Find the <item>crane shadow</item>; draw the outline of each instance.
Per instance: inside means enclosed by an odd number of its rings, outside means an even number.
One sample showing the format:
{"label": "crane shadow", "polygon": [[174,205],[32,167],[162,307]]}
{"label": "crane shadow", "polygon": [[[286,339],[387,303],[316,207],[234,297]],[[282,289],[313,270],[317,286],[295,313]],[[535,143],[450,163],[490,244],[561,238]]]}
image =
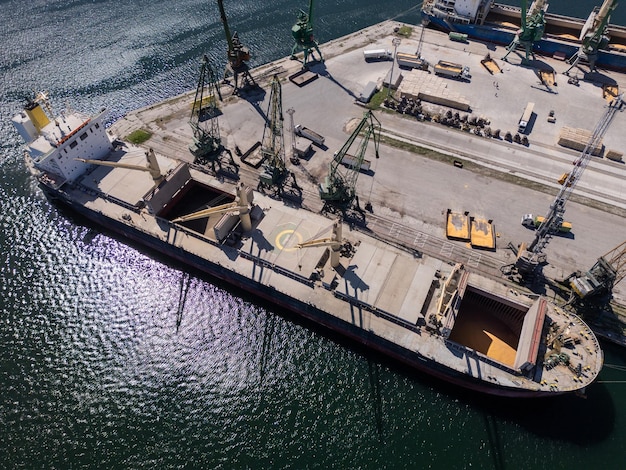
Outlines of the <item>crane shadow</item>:
{"label": "crane shadow", "polygon": [[310,67],[310,70],[329,80],[335,84],[344,91],[350,96],[356,100],[358,98],[351,90],[347,88],[333,77],[326,67],[325,63],[316,63]]}

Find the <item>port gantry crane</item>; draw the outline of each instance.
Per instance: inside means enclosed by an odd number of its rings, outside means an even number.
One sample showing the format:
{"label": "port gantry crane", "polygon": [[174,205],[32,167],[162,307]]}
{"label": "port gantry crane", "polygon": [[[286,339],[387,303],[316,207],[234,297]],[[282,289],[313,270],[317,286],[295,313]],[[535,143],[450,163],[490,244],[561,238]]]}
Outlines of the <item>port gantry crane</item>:
{"label": "port gantry crane", "polygon": [[565,76],[583,60],[587,62],[591,73],[596,70],[595,64],[599,49],[606,47],[609,41],[608,34],[608,25],[612,11],[617,7],[617,0],[605,0],[600,8],[594,8],[581,31],[580,38],[581,44],[578,51],[574,55],[568,59],[568,63],[572,65],[564,72]]}
{"label": "port gantry crane", "polygon": [[234,88],[233,93],[237,94],[242,90],[250,86],[254,87],[258,86],[250,73],[247,62],[250,58],[250,50],[241,43],[237,32],[231,35],[226,16],[223,4],[223,0],[217,0],[228,46],[228,51],[227,62],[224,75],[225,82],[228,76],[233,75],[234,79]]}
{"label": "port gantry crane", "polygon": [[526,275],[535,273],[539,265],[546,261],[544,250],[553,233],[557,232],[562,223],[566,205],[591,158],[594,150],[601,142],[617,111],[622,109],[623,105],[622,95],[618,95],[608,106],[607,109],[594,130],[591,137],[580,155],[573,163],[573,170],[560,180],[561,186],[543,221],[536,231],[534,240],[526,248],[525,244],[520,245],[515,266],[520,274]]}
{"label": "port gantry crane", "polygon": [[195,158],[195,162],[203,165],[210,162],[215,170],[216,163],[221,167],[220,157],[225,152],[230,156],[230,164],[237,170],[238,166],[234,160],[230,151],[222,146],[218,119],[219,109],[217,105],[217,98],[222,99],[216,74],[207,56],[204,55],[201,63],[200,72],[197,88],[192,107],[189,123],[192,129],[193,139],[189,149]]}
{"label": "port gantry crane", "polygon": [[589,299],[597,298],[603,294],[610,294],[614,286],[626,277],[626,241],[625,241],[598,259],[596,263],[585,273],[576,272],[567,277],[564,282],[569,283],[572,292],[572,296],[570,300],[573,302],[580,302]]}
{"label": "port gantry crane", "polygon": [[525,51],[525,55],[522,59],[522,64],[526,64],[530,62],[530,57],[535,58],[533,51],[533,44],[541,39],[543,35],[545,27],[545,11],[548,6],[545,0],[535,0],[531,5],[530,9],[527,9],[528,0],[522,0],[521,5],[521,27],[512,42],[507,47],[507,52],[502,59],[506,61],[509,54],[517,49],[520,45],[524,47]]}
{"label": "port gantry crane", "polygon": [[298,14],[298,18],[296,23],[292,28],[292,36],[295,38],[295,42],[292,48],[291,59],[296,59],[296,54],[299,50],[303,50],[303,63],[302,68],[306,68],[309,55],[314,59],[313,52],[314,51],[318,52],[320,62],[324,61],[322,54],[319,48],[318,43],[314,38],[313,31],[312,17],[313,11],[313,0],[309,0],[309,8],[308,13],[301,9]]}
{"label": "port gantry crane", "polygon": [[[380,123],[370,110],[365,112],[362,119],[341,149],[335,153],[334,157],[330,164],[329,173],[324,182],[319,185],[319,193],[324,205],[322,211],[340,211],[344,213],[352,208],[363,214],[356,193],[356,184],[369,142],[373,138],[376,158],[379,158]],[[361,138],[354,156],[347,154],[361,133]]]}
{"label": "port gantry crane", "polygon": [[264,162],[263,169],[259,177],[259,183],[257,189],[261,192],[265,192],[265,190],[273,190],[274,194],[279,195],[283,194],[288,181],[292,177],[291,190],[301,197],[301,189],[297,184],[294,174],[287,169],[285,159],[284,130],[284,120],[282,108],[282,89],[278,76],[274,75],[272,81],[266,121],[263,134],[261,149],[262,158]]}

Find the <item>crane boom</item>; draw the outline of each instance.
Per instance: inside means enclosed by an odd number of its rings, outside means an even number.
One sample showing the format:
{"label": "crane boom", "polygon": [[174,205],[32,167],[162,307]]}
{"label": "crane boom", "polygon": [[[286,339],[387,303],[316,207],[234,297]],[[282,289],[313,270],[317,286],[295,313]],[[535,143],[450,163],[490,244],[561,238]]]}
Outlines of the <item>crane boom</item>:
{"label": "crane boom", "polygon": [[171,221],[174,223],[178,223],[191,221],[205,218],[215,214],[221,214],[238,215],[242,224],[242,229],[246,232],[250,231],[252,227],[250,215],[251,207],[247,194],[247,188],[240,182],[236,188],[237,194],[235,201],[218,206],[203,209],[176,218]]}
{"label": "crane boom", "polygon": [[216,95],[222,100],[216,74],[207,56],[204,54],[201,64],[200,73],[189,122],[193,135],[193,140],[189,147],[191,152],[199,163],[217,159],[222,151],[220,130],[217,116],[218,112]]}
{"label": "crane boom", "polygon": [[284,120],[282,108],[282,89],[278,76],[274,75],[271,85],[270,95],[266,117],[267,118],[263,133],[261,149],[261,154],[265,162],[260,178],[258,189],[262,191],[263,189],[274,187],[280,192],[283,183],[287,174],[287,170],[285,160],[284,135],[283,124]]}
{"label": "crane boom", "polygon": [[574,169],[561,180],[561,187],[542,222],[535,233],[535,238],[528,247],[521,245],[515,265],[518,271],[523,274],[534,273],[540,263],[545,261],[544,250],[551,238],[551,234],[557,231],[563,221],[565,206],[588,164],[591,158],[593,150],[601,141],[617,111],[621,109],[623,104],[622,95],[618,95],[609,105],[606,111],[597,125],[591,137],[578,158],[573,162]]}
{"label": "crane boom", "polygon": [[596,70],[595,64],[599,49],[608,45],[607,26],[610,20],[610,16],[612,12],[617,6],[617,0],[605,0],[599,10],[597,7],[593,10],[581,31],[580,38],[581,44],[578,50],[568,61],[571,65],[563,74],[569,75],[570,70],[577,66],[581,59],[587,60],[591,72]]}
{"label": "crane boom", "polygon": [[[355,201],[358,209],[358,200],[356,194],[356,184],[369,142],[373,138],[374,142],[376,158],[380,157],[378,153],[380,135],[380,123],[370,110],[365,112],[363,117],[353,132],[343,146],[335,155],[330,164],[329,173],[324,182],[318,188],[322,200],[344,211]],[[344,160],[357,138],[360,134],[363,134],[354,156],[345,171],[340,170]]]}
{"label": "crane boom", "polygon": [[90,159],[76,158],[76,160],[85,163],[118,168],[122,168],[141,171],[149,172],[156,186],[157,186],[163,181],[164,177],[161,171],[155,153],[151,147],[145,154],[148,166],[144,166],[119,162],[115,162]]}
{"label": "crane boom", "polygon": [[223,4],[223,0],[217,0],[224,29],[228,45],[227,57],[228,59],[224,76],[225,82],[228,75],[234,75],[234,93],[237,94],[242,89],[248,86],[257,86],[249,71],[249,67],[246,61],[250,60],[250,50],[242,44],[239,39],[238,33],[231,34]]}
{"label": "crane boom", "polygon": [[223,24],[224,29],[228,46],[229,58],[231,53],[233,53],[235,49],[233,43],[232,36],[229,28],[227,19],[225,11],[222,0],[217,1],[219,7],[221,20]]}
{"label": "crane boom", "polygon": [[311,239],[295,245],[298,249],[302,249],[328,246],[330,250],[330,257],[331,267],[336,268],[339,266],[340,258],[340,254],[344,244],[343,240],[341,219],[336,219],[331,226],[332,232],[330,237]]}
{"label": "crane boom", "polygon": [[597,125],[592,135],[581,154],[574,163],[572,170],[564,181],[544,220],[537,230],[535,238],[528,248],[533,253],[542,253],[550,238],[550,234],[557,230],[560,225],[563,221],[563,215],[565,210],[565,206],[588,164],[592,156],[593,149],[595,149],[602,140],[611,123],[612,120],[618,110],[621,110],[623,102],[622,95],[618,95],[608,106],[606,111]]}

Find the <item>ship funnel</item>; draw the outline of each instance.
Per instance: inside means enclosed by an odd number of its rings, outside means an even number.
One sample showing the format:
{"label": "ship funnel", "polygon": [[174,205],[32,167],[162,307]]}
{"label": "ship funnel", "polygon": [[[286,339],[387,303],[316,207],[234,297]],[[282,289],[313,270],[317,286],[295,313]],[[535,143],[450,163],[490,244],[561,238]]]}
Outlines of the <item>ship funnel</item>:
{"label": "ship funnel", "polygon": [[27,115],[37,130],[37,131],[41,131],[44,127],[50,123],[50,120],[43,109],[40,103],[34,101],[30,101],[25,107],[25,111]]}

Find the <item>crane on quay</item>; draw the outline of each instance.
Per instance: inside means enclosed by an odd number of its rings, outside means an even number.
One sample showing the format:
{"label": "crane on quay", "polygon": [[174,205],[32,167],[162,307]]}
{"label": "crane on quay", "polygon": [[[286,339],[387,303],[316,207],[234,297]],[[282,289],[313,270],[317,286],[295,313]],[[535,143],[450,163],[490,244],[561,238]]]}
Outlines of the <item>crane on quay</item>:
{"label": "crane on quay", "polygon": [[520,46],[524,48],[525,54],[522,60],[522,64],[528,64],[531,56],[534,60],[533,44],[542,38],[545,28],[545,12],[548,6],[545,0],[535,0],[528,9],[528,0],[522,0],[521,5],[521,27],[512,41],[507,48],[507,52],[502,59],[506,61],[509,54],[514,51]]}
{"label": "crane on quay", "polygon": [[[608,106],[593,132],[591,137],[580,155],[573,163],[573,169],[560,180],[561,187],[542,222],[536,231],[534,240],[527,246],[523,242],[517,249],[517,259],[514,265],[515,269],[522,275],[531,275],[535,273],[540,265],[546,262],[546,256],[544,250],[553,234],[557,232],[562,223],[566,205],[589,162],[596,147],[600,144],[616,113],[622,109],[623,105],[622,95],[618,95]],[[510,266],[503,267],[503,271]]]}
{"label": "crane on quay", "polygon": [[313,51],[316,51],[319,56],[319,61],[323,62],[324,60],[317,41],[314,39],[313,32],[312,16],[313,12],[313,0],[309,0],[309,8],[308,13],[303,10],[299,10],[297,22],[292,28],[292,35],[295,40],[295,42],[292,48],[291,59],[296,59],[295,55],[299,50],[303,50],[303,60],[302,69],[306,68],[309,55],[313,58]]}
{"label": "crane on quay", "polygon": [[233,75],[234,81],[234,88],[233,93],[238,94],[242,90],[250,86],[254,87],[258,86],[250,73],[247,61],[250,60],[250,50],[241,43],[237,32],[231,35],[226,16],[223,4],[223,0],[217,0],[220,12],[221,20],[223,24],[227,42],[228,43],[227,62],[224,75],[224,81],[228,76]]}
{"label": "crane on quay", "polygon": [[597,7],[593,10],[581,31],[580,38],[581,44],[578,51],[574,55],[568,59],[568,63],[572,65],[563,73],[566,75],[574,68],[578,65],[581,60],[587,61],[591,72],[596,71],[595,63],[598,55],[598,50],[608,45],[609,39],[607,35],[608,31],[608,25],[612,11],[617,7],[617,0],[605,0],[599,10]]}
{"label": "crane on quay", "polygon": [[[381,125],[370,109],[365,114],[342,148],[336,153],[330,163],[329,174],[319,186],[319,194],[324,203],[323,211],[331,211],[338,210],[344,213],[354,207],[358,212],[362,213],[356,193],[356,184],[362,166],[365,160],[365,154],[370,140],[373,138],[376,158],[379,158],[378,150],[379,146]],[[355,154],[351,156],[348,152],[361,133],[363,133]]]}
{"label": "crane on quay", "polygon": [[218,119],[219,111],[217,104],[217,98],[222,99],[216,74],[208,58],[205,54],[201,62],[200,73],[189,122],[193,135],[193,140],[189,147],[190,152],[194,155],[196,163],[203,164],[212,163],[214,171],[216,162],[221,167],[220,157],[226,152],[230,157],[229,162],[237,172],[238,166],[234,160],[230,151],[222,146]]}
{"label": "crane on quay", "polygon": [[298,197],[301,197],[301,189],[298,185],[294,174],[287,169],[285,158],[284,129],[284,118],[282,108],[282,89],[278,76],[274,75],[272,81],[266,121],[263,134],[261,149],[261,154],[264,161],[263,170],[259,177],[259,183],[257,189],[261,192],[268,190],[273,189],[275,194],[282,195],[290,177],[292,178],[291,189],[291,193]]}
{"label": "crane on quay", "polygon": [[601,256],[587,272],[583,273],[577,272],[573,273],[565,279],[565,283],[568,284],[572,291],[571,301],[578,303],[585,300],[596,298],[604,294],[610,294],[614,286],[626,277],[626,241]]}

